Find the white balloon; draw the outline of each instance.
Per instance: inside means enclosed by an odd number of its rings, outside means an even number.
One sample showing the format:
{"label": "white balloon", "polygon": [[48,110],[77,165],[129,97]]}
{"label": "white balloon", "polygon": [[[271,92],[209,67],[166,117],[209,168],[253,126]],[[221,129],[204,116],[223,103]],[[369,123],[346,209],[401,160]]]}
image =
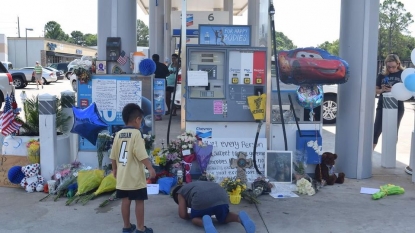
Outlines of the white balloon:
{"label": "white balloon", "polygon": [[413,68],[406,68],[401,74],[401,79],[404,84],[404,82],[405,78],[409,75],[415,73],[415,69]]}
{"label": "white balloon", "polygon": [[413,64],[415,65],[415,48],[411,53],[411,59]]}
{"label": "white balloon", "polygon": [[406,88],[404,84],[405,83],[396,83],[396,84],[392,86],[391,93],[394,98],[400,101],[405,101],[411,98],[413,94],[413,93]]}

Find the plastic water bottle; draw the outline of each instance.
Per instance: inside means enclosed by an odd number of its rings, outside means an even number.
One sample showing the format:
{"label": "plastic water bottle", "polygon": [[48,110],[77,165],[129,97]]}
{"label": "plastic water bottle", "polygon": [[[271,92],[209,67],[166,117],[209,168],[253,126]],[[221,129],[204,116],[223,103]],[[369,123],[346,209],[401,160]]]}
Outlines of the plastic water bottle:
{"label": "plastic water bottle", "polygon": [[206,44],[210,44],[210,36],[209,32],[207,32],[205,33],[204,42]]}

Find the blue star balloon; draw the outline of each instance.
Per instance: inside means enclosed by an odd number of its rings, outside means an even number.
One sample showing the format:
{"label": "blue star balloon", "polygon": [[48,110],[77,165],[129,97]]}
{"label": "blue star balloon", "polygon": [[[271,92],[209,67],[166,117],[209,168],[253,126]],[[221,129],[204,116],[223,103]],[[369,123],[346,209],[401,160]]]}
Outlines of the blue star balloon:
{"label": "blue star balloon", "polygon": [[83,109],[72,107],[74,116],[74,123],[70,133],[75,133],[85,138],[95,146],[99,132],[108,128],[108,125],[102,120],[96,105],[95,102],[88,106],[87,108]]}

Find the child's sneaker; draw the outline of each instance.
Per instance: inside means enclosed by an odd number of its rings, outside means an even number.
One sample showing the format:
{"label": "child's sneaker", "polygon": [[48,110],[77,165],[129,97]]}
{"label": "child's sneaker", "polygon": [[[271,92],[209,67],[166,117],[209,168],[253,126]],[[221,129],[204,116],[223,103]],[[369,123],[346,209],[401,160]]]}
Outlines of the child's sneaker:
{"label": "child's sneaker", "polygon": [[202,219],[203,219],[203,224],[205,232],[206,233],[218,233],[218,232],[214,226],[211,218],[209,215],[204,215]]}
{"label": "child's sneaker", "polygon": [[148,228],[145,226],[144,225],[145,230],[143,231],[141,231],[137,229],[136,232],[137,233],[153,233],[153,229],[152,228]]}
{"label": "child's sneaker", "polygon": [[239,217],[241,221],[241,224],[244,226],[246,233],[255,233],[255,229],[256,229],[254,222],[250,219],[247,213],[243,211],[240,211],[239,213]]}
{"label": "child's sneaker", "polygon": [[130,228],[123,228],[122,231],[124,233],[133,233],[136,229],[136,225],[135,224],[131,224]]}

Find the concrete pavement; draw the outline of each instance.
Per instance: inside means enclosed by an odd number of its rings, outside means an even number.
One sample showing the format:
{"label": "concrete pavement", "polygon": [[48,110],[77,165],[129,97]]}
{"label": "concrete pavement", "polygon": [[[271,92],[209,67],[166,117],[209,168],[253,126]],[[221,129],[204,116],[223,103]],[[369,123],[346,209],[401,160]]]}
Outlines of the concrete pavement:
{"label": "concrete pavement", "polygon": [[[415,228],[415,213],[413,205],[415,198],[415,187],[408,175],[403,170],[409,161],[411,133],[414,127],[413,103],[406,102],[405,106],[407,110],[402,121],[397,149],[397,169],[385,169],[380,167],[380,142],[373,156],[373,178],[361,180],[347,179],[343,185],[326,186],[314,196],[301,196],[297,198],[283,199],[274,199],[269,196],[260,196],[261,204],[252,205],[242,200],[240,205],[231,205],[231,211],[245,210],[257,224],[257,233],[301,232],[332,233],[343,232],[412,232]],[[107,194],[91,201],[86,205],[74,204],[70,206],[65,206],[65,197],[55,203],[52,198],[42,202],[37,201],[45,195],[41,193],[26,193],[23,189],[7,188],[0,188],[0,232],[20,233],[29,232],[63,232],[121,232],[122,222],[120,211],[120,202],[116,201],[101,209],[97,206],[109,196]],[[152,195],[146,203],[146,225],[153,228],[155,232],[171,233],[178,232],[204,232],[199,228],[195,227],[188,221],[181,220],[177,213],[177,206],[169,196],[163,195]],[[377,188],[388,183],[402,186],[406,191],[404,195],[389,196],[377,201],[372,200],[370,195],[359,194],[360,188],[365,187]],[[325,126],[323,132],[323,147],[325,151],[334,151],[334,142],[335,126]],[[161,146],[161,139],[166,140],[168,118],[163,115],[163,121],[156,121],[156,143]],[[242,226],[235,223],[220,226],[215,223],[219,232],[236,233],[244,232]],[[180,132],[180,115],[172,118],[170,138],[175,138]],[[132,223],[136,222],[132,213]]]}

